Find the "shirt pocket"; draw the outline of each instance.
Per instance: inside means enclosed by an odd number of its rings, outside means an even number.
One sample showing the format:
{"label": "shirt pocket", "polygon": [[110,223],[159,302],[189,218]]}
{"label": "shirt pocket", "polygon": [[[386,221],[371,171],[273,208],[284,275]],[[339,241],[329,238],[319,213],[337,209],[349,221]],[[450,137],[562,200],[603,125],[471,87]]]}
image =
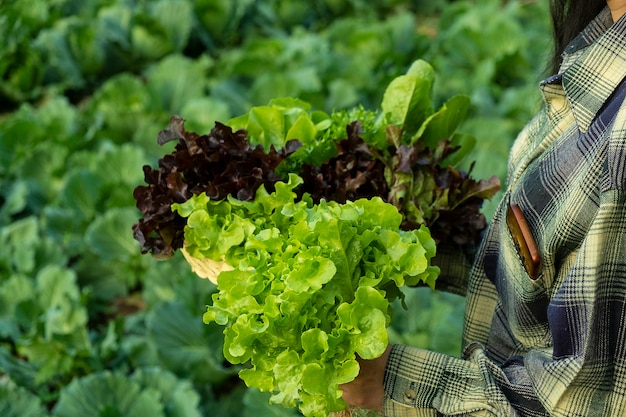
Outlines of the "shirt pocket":
{"label": "shirt pocket", "polygon": [[508,327],[517,343],[525,347],[542,346],[549,344],[549,329],[547,317],[547,308],[549,301],[544,281],[544,275],[539,264],[537,271],[529,271],[528,264],[521,253],[518,232],[511,230],[505,219],[505,212],[501,226],[501,243],[498,266],[498,288],[501,299],[501,307],[504,311]]}
{"label": "shirt pocket", "polygon": [[527,274],[533,281],[537,279],[541,271],[541,256],[532,232],[523,212],[521,208],[518,204],[510,202],[507,208],[505,218],[506,224],[519,258]]}
{"label": "shirt pocket", "polygon": [[[537,293],[545,290],[543,283],[543,275],[540,254],[537,248],[534,237],[530,228],[523,232],[516,228],[517,224],[511,218],[511,207],[513,204],[509,201],[504,208],[503,218],[501,228],[501,243],[499,265],[499,281],[504,280],[503,284],[508,287],[513,286],[515,291],[519,296],[530,297],[535,297]],[[528,259],[535,250],[539,259]],[[518,206],[519,211],[523,216],[523,211]],[[526,224],[520,227],[527,227]]]}

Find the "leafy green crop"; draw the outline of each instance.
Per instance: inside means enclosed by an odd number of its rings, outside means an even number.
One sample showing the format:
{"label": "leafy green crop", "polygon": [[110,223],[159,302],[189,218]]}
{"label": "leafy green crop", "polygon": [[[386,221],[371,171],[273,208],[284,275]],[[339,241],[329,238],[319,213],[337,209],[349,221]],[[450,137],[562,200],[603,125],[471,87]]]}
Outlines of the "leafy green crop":
{"label": "leafy green crop", "polygon": [[171,373],[152,368],[138,370],[129,377],[122,373],[105,371],[100,373],[95,373],[79,380],[73,381],[62,394],[59,401],[53,410],[56,417],[69,417],[79,415],[141,417],[145,416],[166,417],[201,417],[198,409],[199,397],[189,382],[179,380]]}
{"label": "leafy green crop", "polygon": [[39,398],[26,389],[21,387],[17,387],[13,384],[0,384],[0,414],[4,417],[20,417],[24,416],[41,417],[48,416]]}
{"label": "leafy green crop", "polygon": [[[173,141],[160,147],[154,139],[173,113],[183,115],[187,132],[209,133],[217,121],[227,121],[254,108],[279,106],[288,113],[298,105],[274,97],[296,97],[317,131],[309,153],[303,145],[275,168],[280,180],[305,162],[314,163],[335,158],[342,163],[359,162],[331,178],[339,185],[354,177],[352,201],[367,193],[358,182],[385,169],[381,160],[368,170],[372,144],[387,144],[387,132],[378,130],[385,87],[399,74],[405,74],[415,59],[430,61],[437,75],[429,101],[436,114],[453,94],[464,93],[472,100],[459,130],[477,137],[475,148],[459,162],[466,147],[462,138],[425,158],[471,172],[478,179],[497,174],[504,180],[507,151],[517,131],[531,116],[540,100],[536,85],[549,45],[547,1],[458,0],[437,2],[398,0],[121,0],[0,0],[0,201],[0,416],[52,416],[55,410],[81,417],[74,394],[100,405],[104,416],[122,413],[117,398],[139,403],[154,399],[149,409],[160,415],[240,417],[297,417],[299,410],[270,404],[271,393],[248,387],[236,375],[243,365],[231,365],[224,359],[222,325],[202,323],[202,314],[216,288],[210,281],[197,279],[179,252],[166,263],[141,255],[129,229],[139,216],[131,193],[143,177],[138,165],[155,164],[162,155],[175,149]],[[405,289],[407,310],[397,298],[389,331],[391,342],[406,343],[455,355],[460,352],[463,299],[424,288]],[[110,386],[111,381],[129,390],[126,397]],[[486,201],[482,209],[488,219],[493,205]],[[320,109],[331,119],[326,129]],[[435,239],[438,227],[428,227]],[[462,145],[442,160],[440,156]],[[54,408],[63,397],[63,408]]]}
{"label": "leafy green crop", "polygon": [[252,199],[259,185],[271,185],[280,179],[275,172],[276,168],[285,157],[294,152],[299,145],[294,141],[287,143],[276,152],[272,146],[266,153],[260,145],[252,146],[246,139],[245,132],[241,130],[234,132],[230,127],[217,123],[208,136],[184,131],[184,120],[176,116],[171,119],[169,127],[159,134],[158,142],[162,144],[173,140],[178,140],[175,150],[160,160],[157,169],[145,165],[144,170],[146,186],[137,186],[133,194],[137,202],[137,207],[145,215],[133,228],[133,235],[140,242],[143,253],[150,251],[155,257],[166,259],[172,257],[175,250],[182,247],[184,221],[171,210],[172,203],[181,203],[198,194],[205,193],[218,200],[233,195],[242,200]]}
{"label": "leafy green crop", "polygon": [[432,286],[439,270],[428,262],[435,255],[435,244],[426,228],[403,232],[399,228],[403,218],[394,207],[377,198],[340,204],[333,202],[313,204],[311,200],[298,200],[294,190],[302,181],[292,174],[288,183],[277,182],[271,195],[260,187],[253,201],[243,201],[232,198],[216,201],[202,194],[172,208],[188,220],[185,230],[186,250],[194,258],[222,261],[235,269],[223,272],[217,277],[219,290],[204,316],[204,320],[225,326],[224,357],[234,364],[250,363],[239,374],[246,384],[274,394],[270,401],[292,407],[297,405],[305,416],[321,417],[345,407],[338,385],[353,380],[359,371],[356,355],[370,360],[382,355],[388,343],[386,328],[390,322],[390,302],[402,295],[400,287],[424,282]]}
{"label": "leafy green crop", "polygon": [[[397,207],[403,217],[403,229],[412,229],[425,225],[432,228],[439,242],[452,237],[457,244],[476,243],[487,222],[480,211],[483,200],[488,199],[499,189],[499,179],[495,176],[485,181],[476,181],[452,166],[471,150],[475,142],[473,137],[456,132],[470,103],[465,96],[455,96],[435,111],[432,104],[431,91],[435,76],[433,68],[424,60],[416,60],[405,75],[394,78],[386,88],[379,112],[366,111],[361,107],[333,112],[330,116],[322,111],[312,111],[310,104],[294,98],[276,98],[266,106],[253,107],[245,114],[230,120],[227,126],[217,122],[209,135],[202,135],[184,130],[184,120],[178,116],[172,117],[169,127],[159,134],[158,143],[178,140],[175,151],[160,159],[157,169],[144,165],[146,186],[137,186],[133,194],[144,217],[133,227],[135,238],[140,242],[143,252],[166,259],[182,247],[184,220],[169,210],[173,203],[180,203],[203,192],[218,200],[230,195],[242,200],[251,200],[260,184],[270,186],[281,177],[295,172],[305,180],[299,194],[310,193],[315,203],[323,199],[343,203],[348,199],[379,197]],[[350,121],[350,117],[363,117],[367,132],[359,119]]]}
{"label": "leafy green crop", "polygon": [[290,141],[297,140],[300,144],[299,149],[294,150],[293,155],[285,163],[287,167],[276,168],[283,172],[296,172],[304,162],[317,165],[326,161],[335,154],[334,140],[336,137],[325,135],[326,131],[333,127],[331,116],[320,110],[312,110],[310,104],[300,99],[289,97],[271,99],[267,106],[254,106],[246,113],[227,122],[227,124],[235,130],[245,130],[249,142],[254,145],[259,145],[263,149],[284,149]]}
{"label": "leafy green crop", "polygon": [[[477,182],[451,166],[472,148],[474,138],[456,133],[470,102],[463,96],[452,97],[435,112],[430,95],[435,76],[432,66],[418,59],[405,75],[394,78],[386,89],[378,112],[366,111],[362,106],[327,114],[296,98],[279,98],[229,121],[227,126],[217,122],[208,136],[184,130],[184,120],[176,115],[158,137],[159,144],[178,140],[175,151],[160,158],[157,169],[144,165],[146,185],[135,188],[137,206],[145,216],[132,228],[144,251],[165,259],[180,248],[201,277],[214,277],[219,290],[204,316],[205,322],[225,326],[224,357],[233,364],[249,364],[238,373],[248,386],[273,393],[271,401],[289,407],[298,406],[304,415],[319,417],[345,408],[338,386],[355,378],[358,371],[357,355],[368,360],[380,356],[386,348],[391,302],[404,296],[400,288],[425,283],[433,288],[438,269],[430,266],[436,245],[430,227],[439,241],[450,238],[459,245],[474,244],[486,224],[478,209],[499,187],[498,179]],[[279,171],[289,179],[281,182]]]}

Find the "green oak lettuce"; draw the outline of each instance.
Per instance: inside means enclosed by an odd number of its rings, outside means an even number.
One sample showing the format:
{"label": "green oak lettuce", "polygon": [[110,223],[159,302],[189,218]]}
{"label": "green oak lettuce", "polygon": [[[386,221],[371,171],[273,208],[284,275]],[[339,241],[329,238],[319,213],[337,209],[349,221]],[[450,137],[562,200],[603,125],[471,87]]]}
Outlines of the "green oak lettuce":
{"label": "green oak lettuce", "polygon": [[426,227],[405,231],[400,229],[402,217],[395,207],[376,197],[342,204],[332,201],[315,204],[306,195],[299,199],[295,190],[303,180],[291,173],[288,182],[274,183],[275,192],[268,193],[262,185],[253,200],[243,201],[230,197],[215,201],[202,193],[172,208],[188,221],[185,229],[186,251],[194,258],[225,262],[233,269],[222,271],[217,278],[218,290],[203,319],[224,326],[224,356],[232,364],[245,364],[239,375],[248,385],[273,393],[270,401],[288,406],[297,406],[306,417],[325,417],[330,412],[345,408],[338,385],[353,380],[360,370],[356,358],[372,359],[381,356],[388,343],[386,329],[391,319],[390,302],[402,296],[401,287],[422,282],[433,286],[439,270],[429,263],[435,252],[435,243]]}

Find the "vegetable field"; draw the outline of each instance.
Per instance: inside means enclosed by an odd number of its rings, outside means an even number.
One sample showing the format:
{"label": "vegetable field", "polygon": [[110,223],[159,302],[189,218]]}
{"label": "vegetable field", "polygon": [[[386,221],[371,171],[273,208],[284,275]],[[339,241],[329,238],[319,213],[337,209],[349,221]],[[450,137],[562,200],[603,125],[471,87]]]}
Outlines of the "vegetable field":
{"label": "vegetable field", "polygon": [[[504,183],[506,157],[513,138],[541,103],[536,87],[550,47],[546,4],[538,1],[314,0],[310,1],[256,0],[0,0],[0,205],[0,415],[4,417],[153,416],[180,417],[213,416],[227,417],[300,416],[298,409],[269,404],[270,394],[246,386],[238,376],[240,368],[223,357],[224,329],[215,322],[216,308],[208,325],[202,320],[218,289],[211,281],[197,278],[180,252],[165,262],[143,254],[131,230],[140,217],[132,191],[144,181],[143,165],[155,166],[160,156],[174,150],[174,142],[156,143],[173,114],[184,118],[186,130],[207,134],[217,122],[236,118],[277,98],[297,99],[326,114],[357,107],[365,114],[378,107],[390,82],[407,71],[417,59],[430,63],[436,75],[431,94],[435,109],[457,94],[467,95],[470,105],[460,130],[476,138],[475,148],[464,158],[465,169],[478,179],[497,175]],[[464,299],[426,287],[403,290],[407,308],[396,305],[389,329],[390,340],[457,355],[459,351]],[[498,197],[482,206],[488,220]]]}

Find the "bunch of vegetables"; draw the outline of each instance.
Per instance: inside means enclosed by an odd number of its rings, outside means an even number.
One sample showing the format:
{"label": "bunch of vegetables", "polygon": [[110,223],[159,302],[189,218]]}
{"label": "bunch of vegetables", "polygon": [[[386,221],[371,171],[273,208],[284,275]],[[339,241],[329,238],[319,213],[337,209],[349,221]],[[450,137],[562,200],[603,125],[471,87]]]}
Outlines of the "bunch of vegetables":
{"label": "bunch of vegetables", "polygon": [[357,355],[368,360],[382,355],[388,343],[386,329],[391,319],[390,302],[403,297],[401,287],[423,283],[433,287],[439,270],[430,264],[438,243],[446,241],[461,245],[474,244],[486,223],[479,206],[499,190],[498,178],[478,181],[454,167],[472,147],[474,138],[456,132],[470,103],[464,95],[451,98],[435,112],[430,95],[435,76],[431,65],[417,60],[405,75],[396,78],[388,85],[378,112],[359,107],[326,114],[295,98],[276,99],[224,124],[218,122],[207,136],[185,131],[183,118],[173,117],[168,128],[159,134],[159,143],[178,140],[175,150],[161,159],[157,168],[144,166],[146,185],[136,187],[134,195],[143,217],[132,227],[144,253],[167,259],[180,249],[198,274],[213,279],[219,287],[203,320],[224,325],[224,357],[233,364],[246,364],[238,374],[249,385],[273,393],[272,402],[298,407],[305,416],[318,417],[345,408],[338,385],[354,380],[359,371]]}

